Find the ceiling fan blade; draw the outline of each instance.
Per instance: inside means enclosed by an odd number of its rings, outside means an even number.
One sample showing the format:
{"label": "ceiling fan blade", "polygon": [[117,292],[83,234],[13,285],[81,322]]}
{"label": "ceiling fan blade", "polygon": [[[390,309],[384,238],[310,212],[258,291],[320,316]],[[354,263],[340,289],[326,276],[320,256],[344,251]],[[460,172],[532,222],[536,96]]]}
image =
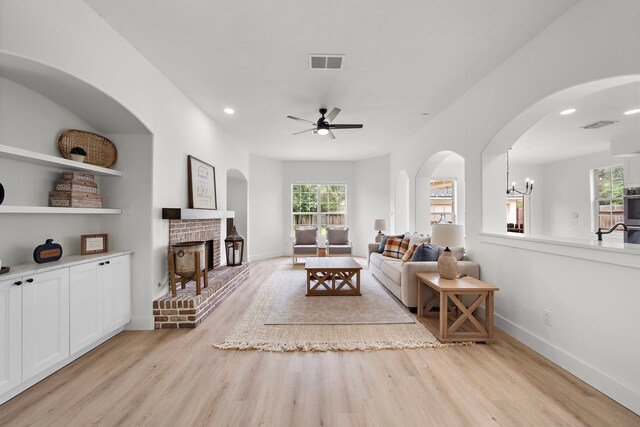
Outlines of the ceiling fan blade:
{"label": "ceiling fan blade", "polygon": [[315,128],[310,128],[312,129],[309,129],[302,131],[294,133],[291,135],[296,135],[304,133],[311,131],[315,131]]}
{"label": "ceiling fan blade", "polygon": [[331,124],[328,126],[332,129],[350,129],[363,128],[363,124]]}
{"label": "ceiling fan blade", "polygon": [[287,118],[308,123],[316,125],[315,124],[317,123],[304,119],[303,119],[296,117],[288,115]]}
{"label": "ceiling fan blade", "polygon": [[330,136],[330,139],[336,139],[336,137],[329,129],[328,134],[329,138]]}
{"label": "ceiling fan blade", "polygon": [[341,111],[341,109],[336,107],[334,107],[329,114],[325,117],[327,122],[331,123],[335,118]]}

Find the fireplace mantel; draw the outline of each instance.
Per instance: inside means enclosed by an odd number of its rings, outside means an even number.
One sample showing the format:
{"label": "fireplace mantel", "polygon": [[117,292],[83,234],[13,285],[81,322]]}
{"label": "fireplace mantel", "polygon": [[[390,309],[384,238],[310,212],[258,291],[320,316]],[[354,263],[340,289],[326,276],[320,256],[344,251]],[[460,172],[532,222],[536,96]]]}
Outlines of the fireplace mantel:
{"label": "fireplace mantel", "polygon": [[236,216],[234,211],[199,209],[173,208],[162,208],[162,219],[187,220],[219,219],[233,218]]}

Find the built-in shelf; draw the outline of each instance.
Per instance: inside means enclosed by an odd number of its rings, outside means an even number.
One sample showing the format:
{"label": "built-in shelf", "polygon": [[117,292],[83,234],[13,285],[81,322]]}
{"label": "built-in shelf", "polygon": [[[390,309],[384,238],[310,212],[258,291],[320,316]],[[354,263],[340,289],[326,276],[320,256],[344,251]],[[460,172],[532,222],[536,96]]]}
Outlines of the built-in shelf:
{"label": "built-in shelf", "polygon": [[12,206],[0,205],[0,213],[19,214],[122,214],[122,209],[93,208],[77,208],[55,207],[31,206]]}
{"label": "built-in shelf", "polygon": [[0,157],[11,159],[15,159],[28,162],[53,166],[62,168],[89,172],[96,175],[107,176],[122,176],[122,172],[116,170],[70,160],[63,158],[35,152],[15,147],[0,144]]}
{"label": "built-in shelf", "polygon": [[235,218],[235,212],[233,211],[198,209],[170,208],[162,208],[162,218],[165,219],[189,220],[208,219],[220,219]]}

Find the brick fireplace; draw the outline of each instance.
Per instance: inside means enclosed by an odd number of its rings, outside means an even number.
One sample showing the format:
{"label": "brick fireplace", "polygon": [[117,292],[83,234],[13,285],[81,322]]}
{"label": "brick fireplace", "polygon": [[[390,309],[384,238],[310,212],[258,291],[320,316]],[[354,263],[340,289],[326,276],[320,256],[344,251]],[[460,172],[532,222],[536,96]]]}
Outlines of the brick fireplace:
{"label": "brick fireplace", "polygon": [[237,267],[229,267],[221,264],[221,218],[232,218],[233,212],[200,210],[194,209],[171,209],[163,209],[163,218],[169,220],[169,238],[167,252],[168,256],[172,244],[193,241],[206,241],[209,248],[210,263],[209,286],[201,290],[201,295],[195,295],[195,281],[188,282],[185,289],[177,288],[177,296],[173,297],[170,292],[156,299],[153,303],[153,311],[156,329],[194,328],[199,324],[238,287],[245,282],[249,274],[249,267],[247,263]]}

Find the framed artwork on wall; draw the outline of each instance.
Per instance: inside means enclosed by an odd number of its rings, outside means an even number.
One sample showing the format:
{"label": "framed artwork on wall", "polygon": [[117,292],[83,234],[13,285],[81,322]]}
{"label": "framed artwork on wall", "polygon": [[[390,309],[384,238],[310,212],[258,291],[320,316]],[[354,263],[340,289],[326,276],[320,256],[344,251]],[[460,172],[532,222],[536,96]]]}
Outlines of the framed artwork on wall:
{"label": "framed artwork on wall", "polygon": [[215,168],[212,166],[190,155],[188,157],[188,174],[189,196],[189,204],[191,209],[204,209],[217,210],[217,205],[216,185],[215,176]]}
{"label": "framed artwork on wall", "polygon": [[81,235],[81,255],[98,254],[102,253],[106,253],[109,251],[108,244],[108,234],[93,234],[89,235]]}

